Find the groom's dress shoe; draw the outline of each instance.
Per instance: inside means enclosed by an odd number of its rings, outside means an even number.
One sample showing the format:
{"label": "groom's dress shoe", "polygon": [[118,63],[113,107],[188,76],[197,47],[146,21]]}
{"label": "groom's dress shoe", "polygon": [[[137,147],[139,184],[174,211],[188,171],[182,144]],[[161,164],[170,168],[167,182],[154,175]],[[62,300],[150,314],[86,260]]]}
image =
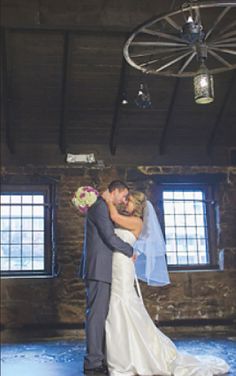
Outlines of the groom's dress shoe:
{"label": "groom's dress shoe", "polygon": [[89,369],[84,368],[84,374],[87,375],[108,375],[108,371],[107,366],[103,365],[100,366],[95,368]]}

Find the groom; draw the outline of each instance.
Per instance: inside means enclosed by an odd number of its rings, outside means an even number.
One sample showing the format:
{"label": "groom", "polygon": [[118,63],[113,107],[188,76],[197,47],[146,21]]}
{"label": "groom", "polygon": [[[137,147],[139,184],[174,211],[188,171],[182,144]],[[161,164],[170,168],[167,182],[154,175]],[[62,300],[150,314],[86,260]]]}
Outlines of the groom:
{"label": "groom", "polygon": [[[84,373],[91,375],[101,374],[108,374],[107,367],[105,361],[105,322],[109,306],[111,280],[112,276],[112,255],[113,251],[119,251],[129,257],[133,256],[133,249],[129,244],[124,242],[114,234],[114,226],[109,216],[108,207],[101,196],[97,200],[88,211],[85,227],[83,254],[80,273],[81,277],[85,280],[87,300],[86,319],[86,336],[87,352],[84,361]],[[128,187],[124,182],[116,180],[110,183],[108,189],[113,204],[117,206],[122,203],[126,203],[128,192]]]}

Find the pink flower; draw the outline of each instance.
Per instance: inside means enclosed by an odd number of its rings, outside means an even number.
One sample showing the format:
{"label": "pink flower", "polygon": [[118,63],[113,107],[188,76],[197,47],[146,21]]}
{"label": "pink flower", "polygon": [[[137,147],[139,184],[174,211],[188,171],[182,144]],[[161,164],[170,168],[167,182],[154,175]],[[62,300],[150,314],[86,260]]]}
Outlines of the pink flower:
{"label": "pink flower", "polygon": [[93,192],[98,195],[98,191],[92,187],[88,186],[86,188],[87,193],[88,192]]}

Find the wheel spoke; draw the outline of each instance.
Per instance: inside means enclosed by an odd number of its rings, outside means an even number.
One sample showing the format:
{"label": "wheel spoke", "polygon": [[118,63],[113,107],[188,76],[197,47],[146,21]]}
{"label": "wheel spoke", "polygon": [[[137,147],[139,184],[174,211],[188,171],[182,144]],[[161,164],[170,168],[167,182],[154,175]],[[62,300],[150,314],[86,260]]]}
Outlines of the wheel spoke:
{"label": "wheel spoke", "polygon": [[139,65],[142,67],[146,67],[146,66],[154,64],[159,62],[163,60],[167,60],[165,58],[161,59],[163,58],[158,58],[160,59],[157,59],[150,61],[147,62]]}
{"label": "wheel spoke", "polygon": [[228,12],[231,8],[232,7],[226,7],[219,15],[215,21],[213,25],[208,31],[205,37],[205,40],[207,40],[209,36],[210,36],[217,25]]}
{"label": "wheel spoke", "polygon": [[217,40],[221,41],[223,39],[228,37],[235,36],[236,34],[236,30],[234,30],[232,31],[222,35],[219,39],[218,37]]}
{"label": "wheel spoke", "polygon": [[147,65],[156,63],[157,62],[164,62],[164,60],[166,60],[170,59],[175,56],[177,55],[175,54],[171,54],[173,55],[169,55],[160,57],[148,62],[140,64],[141,67],[147,66]]}
{"label": "wheel spoke", "polygon": [[222,43],[224,44],[218,43],[213,43],[208,45],[211,47],[212,46],[220,47],[224,47],[222,48],[227,47],[232,47],[230,48],[236,47],[236,43],[231,43],[229,44],[225,43],[227,44]]}
{"label": "wheel spoke", "polygon": [[[130,52],[130,57],[134,58],[136,57],[149,56],[153,55],[158,54],[169,52],[176,52],[176,48],[172,48],[166,49],[166,48],[164,49],[158,49],[147,51],[142,52],[138,53],[135,53],[131,54]],[[186,50],[188,49],[187,45],[186,47],[178,47],[178,51],[182,50]]]}
{"label": "wheel spoke", "polygon": [[228,25],[224,28],[222,29],[218,35],[222,35],[223,34],[227,31],[229,30],[236,25],[236,21],[234,21]]}
{"label": "wheel spoke", "polygon": [[191,55],[186,61],[178,72],[178,74],[183,72],[188,65],[189,65],[192,60],[195,55],[196,57],[196,52],[193,52]]}
{"label": "wheel spoke", "polygon": [[236,55],[236,51],[235,50],[225,49],[220,48],[211,46],[211,48],[210,46],[211,50],[215,50],[221,52],[227,53],[232,55]]}
{"label": "wheel spoke", "polygon": [[172,65],[181,60],[185,57],[191,53],[191,52],[192,51],[188,52],[171,61],[163,66],[162,66],[155,70],[155,72],[159,72]]}
{"label": "wheel spoke", "polygon": [[164,42],[154,41],[156,42],[134,42],[133,41],[132,46],[157,46],[170,47],[168,46],[173,47],[182,47],[186,46],[186,45],[178,43]]}
{"label": "wheel spoke", "polygon": [[224,65],[228,67],[232,67],[232,65],[218,54],[210,49],[208,50],[209,54],[211,54],[213,56],[220,62]]}
{"label": "wheel spoke", "polygon": [[177,30],[180,31],[182,30],[182,27],[178,25],[175,21],[170,18],[170,16],[167,16],[163,18],[173,27]]}
{"label": "wheel spoke", "polygon": [[162,59],[154,59],[156,60],[151,60],[145,63],[139,65],[142,67],[143,67],[154,64],[155,63],[156,63]]}
{"label": "wheel spoke", "polygon": [[162,38],[171,40],[176,41],[181,43],[185,42],[182,39],[176,36],[169,34],[157,31],[156,31],[149,29],[145,29],[147,28],[143,29],[143,32],[150,35],[162,37]]}
{"label": "wheel spoke", "polygon": [[234,42],[236,41],[236,37],[233,38],[232,36],[232,38],[224,39],[218,41],[216,40],[217,41],[212,41],[212,43],[216,45],[218,44],[227,43]]}

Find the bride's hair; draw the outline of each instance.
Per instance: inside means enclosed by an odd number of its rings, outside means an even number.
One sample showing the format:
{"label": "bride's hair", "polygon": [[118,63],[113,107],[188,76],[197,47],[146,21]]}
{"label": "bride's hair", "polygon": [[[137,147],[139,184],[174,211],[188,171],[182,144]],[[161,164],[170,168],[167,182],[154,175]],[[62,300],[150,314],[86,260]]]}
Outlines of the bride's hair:
{"label": "bride's hair", "polygon": [[128,197],[132,197],[134,204],[134,213],[133,211],[132,215],[138,217],[143,218],[144,210],[144,209],[146,205],[146,197],[144,193],[139,191],[130,191]]}

